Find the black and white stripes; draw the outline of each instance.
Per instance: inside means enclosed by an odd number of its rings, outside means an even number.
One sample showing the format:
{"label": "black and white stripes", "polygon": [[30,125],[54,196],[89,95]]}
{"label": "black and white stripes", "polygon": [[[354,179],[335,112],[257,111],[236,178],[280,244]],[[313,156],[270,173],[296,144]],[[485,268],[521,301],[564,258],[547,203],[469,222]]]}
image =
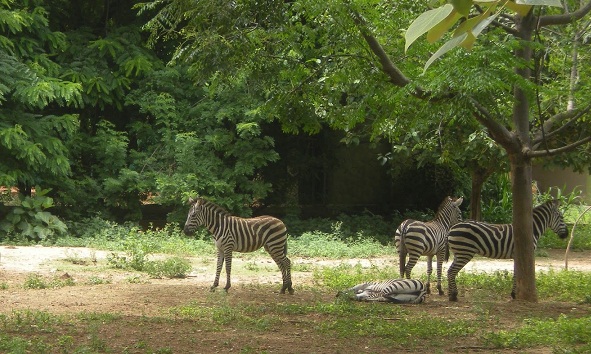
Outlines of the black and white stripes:
{"label": "black and white stripes", "polygon": [[[514,243],[513,234],[513,228],[511,224],[491,224],[473,221],[467,221],[456,224],[450,229],[448,239],[450,251],[454,253],[454,259],[448,271],[448,277],[449,297],[450,301],[457,301],[457,294],[456,275],[476,255],[499,259],[508,259],[513,258]],[[540,236],[550,227],[560,238],[568,237],[568,231],[562,215],[559,209],[559,202],[554,199],[533,209],[533,244],[535,249]],[[515,298],[516,283],[514,278],[511,296]]]}
{"label": "black and white stripes", "polygon": [[[459,198],[454,200],[450,197],[446,197],[440,205],[434,219],[430,221],[426,222],[417,221],[408,219],[402,222],[395,232],[395,244],[399,254],[400,264],[400,273],[402,277],[410,278],[411,272],[420,257],[424,255],[427,256],[427,276],[426,291],[430,294],[430,279],[432,271],[432,260],[433,256],[437,256],[437,286],[439,294],[443,295],[441,283],[443,261],[449,256],[447,245],[447,234],[451,226],[460,221],[461,221],[461,211],[459,208],[464,198]],[[406,262],[406,256],[408,253],[408,262]]]}
{"label": "black and white stripes", "polygon": [[285,293],[286,289],[293,295],[291,276],[291,263],[287,255],[287,231],[283,221],[270,216],[263,216],[252,218],[242,218],[231,215],[222,208],[201,198],[189,199],[191,206],[184,228],[184,233],[191,236],[199,226],[205,226],[211,233],[214,239],[218,254],[217,259],[216,276],[212,286],[212,290],[218,286],[221,270],[225,260],[227,280],[225,288],[226,292],[231,286],[230,280],[232,261],[232,252],[252,252],[264,247],[281,270],[283,282],[281,293]]}
{"label": "black and white stripes", "polygon": [[426,291],[426,287],[420,280],[410,279],[392,279],[380,282],[369,282],[357,285],[344,291],[338,293],[337,296],[344,296],[359,301],[373,301],[399,303],[410,303],[415,304],[424,302]]}

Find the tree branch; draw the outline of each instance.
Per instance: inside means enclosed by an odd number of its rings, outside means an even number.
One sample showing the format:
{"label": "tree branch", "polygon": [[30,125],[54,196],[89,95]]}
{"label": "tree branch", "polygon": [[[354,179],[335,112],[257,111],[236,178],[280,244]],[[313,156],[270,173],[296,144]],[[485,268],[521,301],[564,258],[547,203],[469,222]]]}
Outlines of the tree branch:
{"label": "tree branch", "polygon": [[[357,11],[351,10],[351,15],[354,22],[360,30],[361,34],[371,50],[378,58],[382,67],[382,71],[389,77],[391,83],[400,87],[405,87],[411,83],[411,80],[403,74],[400,70],[392,61],[377,39],[373,35],[369,29],[366,22],[363,18]],[[453,98],[456,94],[450,93],[436,96],[420,87],[414,86],[410,93],[418,98],[429,101],[434,102],[446,99]]]}
{"label": "tree branch", "polygon": [[591,136],[587,136],[587,137],[566,146],[559,148],[547,150],[531,151],[524,151],[524,155],[531,158],[546,157],[562,153],[571,151],[578,147],[591,142]]}
{"label": "tree branch", "polygon": [[591,0],[584,5],[585,6],[580,7],[577,11],[566,13],[559,15],[549,15],[539,17],[538,26],[541,27],[555,25],[562,25],[570,23],[581,19],[591,11]]}
{"label": "tree branch", "polygon": [[[580,118],[591,110],[591,103],[584,108],[585,109],[579,110],[572,110],[564,112],[559,113],[553,116],[546,120],[539,130],[535,135],[532,141],[532,145],[533,149],[537,149],[541,142],[546,139],[557,134],[573,124]],[[560,127],[552,131],[551,130],[553,125],[565,120],[569,118],[569,121]]]}
{"label": "tree branch", "polygon": [[513,151],[515,148],[514,144],[515,142],[514,135],[505,127],[501,124],[496,121],[490,112],[475,99],[469,96],[469,101],[473,106],[476,110],[474,115],[477,120],[484,126],[485,126],[495,141],[497,142],[509,151]]}

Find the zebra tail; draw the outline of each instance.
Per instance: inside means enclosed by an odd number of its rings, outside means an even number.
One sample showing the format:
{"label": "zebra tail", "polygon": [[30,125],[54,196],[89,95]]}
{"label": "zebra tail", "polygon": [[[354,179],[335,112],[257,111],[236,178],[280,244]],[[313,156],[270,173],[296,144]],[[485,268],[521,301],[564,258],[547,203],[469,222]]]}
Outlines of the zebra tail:
{"label": "zebra tail", "polygon": [[398,249],[399,255],[399,260],[400,274],[401,278],[405,278],[405,268],[407,252],[407,249],[405,245],[405,237],[407,230],[407,224],[406,222],[400,227],[399,228],[400,232],[399,235],[400,240]]}
{"label": "zebra tail", "polygon": [[448,262],[450,257],[450,251],[448,242],[446,240],[445,245],[445,254],[444,258],[445,262]]}

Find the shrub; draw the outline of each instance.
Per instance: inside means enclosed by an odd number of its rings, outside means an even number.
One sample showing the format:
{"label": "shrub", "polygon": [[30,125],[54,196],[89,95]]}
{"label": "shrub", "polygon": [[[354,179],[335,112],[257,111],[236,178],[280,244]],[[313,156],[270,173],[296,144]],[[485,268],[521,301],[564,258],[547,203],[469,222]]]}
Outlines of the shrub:
{"label": "shrub", "polygon": [[26,197],[19,195],[18,205],[11,208],[5,217],[0,223],[0,229],[8,235],[18,238],[23,238],[29,241],[40,241],[48,239],[54,239],[61,235],[65,234],[67,230],[67,225],[57,217],[46,210],[53,207],[53,199],[45,195],[51,190],[39,190],[34,197]]}
{"label": "shrub", "polygon": [[149,261],[146,265],[146,272],[151,276],[156,278],[160,278],[164,277],[169,278],[185,278],[192,268],[191,263],[187,260],[183,258],[179,257],[172,257],[164,260]]}

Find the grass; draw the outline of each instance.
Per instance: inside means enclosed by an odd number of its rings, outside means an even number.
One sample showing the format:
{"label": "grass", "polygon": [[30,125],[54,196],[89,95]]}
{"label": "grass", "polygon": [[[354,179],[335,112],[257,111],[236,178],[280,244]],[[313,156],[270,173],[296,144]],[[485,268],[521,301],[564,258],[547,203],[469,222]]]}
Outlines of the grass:
{"label": "grass", "polygon": [[[321,285],[315,298],[306,302],[292,302],[290,297],[265,302],[245,303],[222,292],[211,293],[201,300],[163,309],[162,314],[157,316],[126,317],[108,313],[86,313],[63,315],[42,311],[26,310],[0,315],[0,350],[13,353],[42,352],[92,353],[115,352],[167,353],[179,351],[161,340],[161,328],[168,328],[176,334],[188,330],[220,338],[215,344],[255,352],[262,351],[252,340],[245,344],[243,338],[256,338],[270,332],[279,337],[291,333],[309,333],[320,342],[341,342],[360,343],[376,350],[388,348],[392,350],[421,351],[427,345],[432,352],[446,352],[452,348],[461,349],[463,343],[480,350],[510,349],[517,350],[530,350],[542,347],[551,348],[554,352],[583,353],[591,351],[591,315],[582,316],[545,314],[543,309],[504,319],[501,325],[495,301],[486,296],[492,294],[494,298],[507,298],[507,282],[505,274],[463,274],[462,286],[469,287],[479,300],[472,306],[465,305],[456,310],[434,305],[421,305],[405,306],[352,302],[325,296],[346,285],[364,279],[390,275],[385,271],[374,268],[361,268],[357,266],[344,266],[315,272],[314,281]],[[573,295],[566,300],[575,303],[591,292],[591,284],[588,274],[562,271],[544,273],[539,277],[540,301],[564,300],[564,296]],[[113,343],[113,328],[141,328],[134,338],[125,338],[127,346]],[[256,290],[263,293],[272,292],[271,286],[262,286]],[[189,343],[190,339],[180,336],[176,339]]]}
{"label": "grass", "polygon": [[[218,291],[178,306],[163,307],[159,315],[124,316],[114,313],[89,313],[59,314],[36,310],[8,311],[0,316],[0,352],[21,353],[35,352],[92,353],[114,352],[155,353],[183,352],[176,345],[194,349],[203,345],[202,338],[208,338],[217,351],[237,351],[245,353],[261,353],[278,349],[264,343],[265,339],[297,338],[301,345],[326,345],[330,343],[346,343],[340,348],[323,347],[327,352],[350,351],[422,351],[426,346],[433,352],[459,351],[463,349],[532,351],[542,347],[561,353],[584,353],[591,350],[591,273],[552,270],[537,273],[537,287],[540,304],[533,305],[531,310],[513,313],[508,299],[512,284],[512,274],[508,272],[480,273],[461,272],[457,279],[460,293],[470,294],[470,300],[456,305],[443,300],[433,301],[421,305],[403,306],[350,302],[334,296],[336,292],[365,281],[399,277],[397,268],[372,265],[364,266],[342,262],[339,266],[324,266],[316,263],[294,264],[294,271],[311,272],[312,284],[299,286],[294,297],[272,295],[278,285],[256,284],[242,287],[242,295],[237,297]],[[215,249],[209,235],[204,233],[195,238],[186,238],[178,230],[171,227],[161,231],[144,231],[131,227],[116,227],[111,225],[98,231],[92,236],[57,240],[60,246],[83,246],[112,251],[145,266],[143,271],[154,277],[176,277],[186,273],[185,256],[212,258]],[[289,254],[296,257],[347,260],[353,258],[367,259],[394,255],[393,247],[376,241],[377,237],[343,237],[339,232],[307,231],[289,239]],[[49,291],[65,286],[101,286],[112,283],[111,278],[94,275],[84,282],[74,284],[70,279],[44,277],[33,274],[25,279],[22,286],[0,283],[1,295],[14,289],[45,289]],[[262,250],[244,256],[245,270],[254,274],[267,271],[257,260],[270,257]],[[591,249],[591,229],[578,225],[577,249]],[[66,255],[66,262],[78,265],[96,262],[96,257],[83,258],[73,250]],[[565,303],[564,309],[583,309],[577,312],[564,311],[560,314],[545,310],[545,304]],[[131,274],[124,281],[136,284],[146,283],[145,276]],[[556,235],[544,235],[539,246],[564,245],[542,241],[557,239]],[[148,256],[165,253],[165,258],[156,267]],[[261,294],[267,297],[244,299],[245,294]],[[417,272],[416,277],[424,280],[424,272]],[[120,333],[133,329],[127,336]],[[303,293],[307,298],[302,300],[299,296]]]}

